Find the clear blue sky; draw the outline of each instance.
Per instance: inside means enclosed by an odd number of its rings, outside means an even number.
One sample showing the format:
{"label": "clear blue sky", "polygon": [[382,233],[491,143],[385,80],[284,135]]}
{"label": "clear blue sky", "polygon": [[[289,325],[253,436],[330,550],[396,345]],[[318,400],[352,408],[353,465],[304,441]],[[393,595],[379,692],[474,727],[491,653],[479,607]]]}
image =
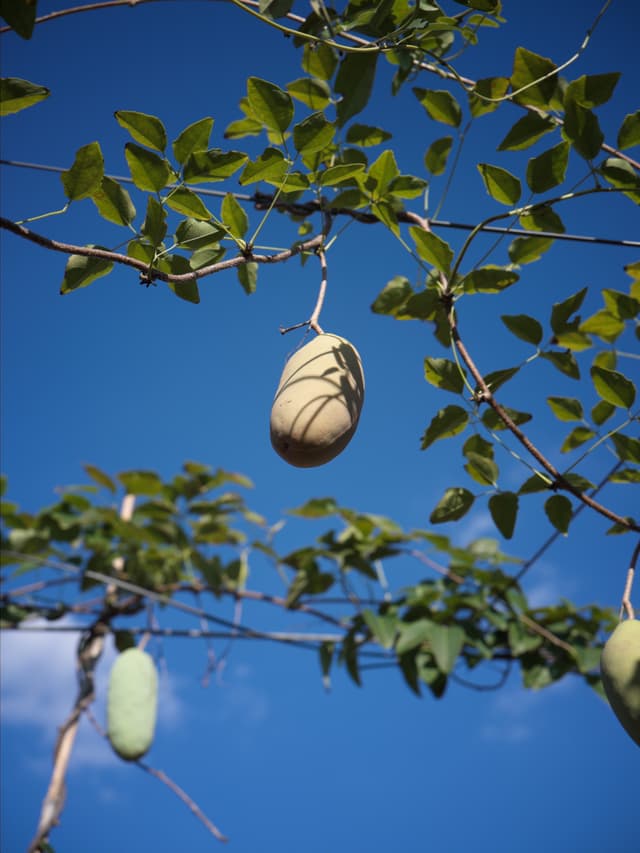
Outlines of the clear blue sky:
{"label": "clear blue sky", "polygon": [[[446,354],[424,326],[372,315],[369,306],[390,277],[402,273],[417,282],[417,271],[398,243],[378,226],[351,226],[329,254],[329,290],[321,324],[355,343],[364,361],[368,395],[357,435],[339,459],[319,469],[290,469],[270,448],[267,419],[282,364],[299,339],[281,337],[277,328],[307,319],[315,300],[320,271],[295,261],[260,270],[257,294],[247,298],[232,272],[203,280],[198,307],[178,300],[164,287],[141,288],[135,272],[122,269],[63,299],[58,295],[65,259],[2,232],[2,468],[9,476],[11,498],[32,511],[53,500],[55,487],[85,479],[81,464],[91,462],[110,472],[149,467],[169,476],[188,458],[248,474],[256,484],[249,503],[272,522],[311,496],[333,495],[341,504],[391,516],[407,527],[428,527],[428,515],[446,486],[463,483],[458,442],[419,452],[419,437],[437,410],[450,401],[423,380],[423,357]],[[315,853],[388,850],[492,853],[630,850],[638,839],[637,749],[596,695],[572,679],[540,693],[525,692],[515,676],[500,693],[479,693],[451,684],[443,701],[412,696],[396,673],[366,673],[362,690],[337,671],[330,694],[323,691],[317,659],[305,651],[236,643],[219,684],[200,686],[207,651],[200,641],[172,640],[151,648],[167,660],[159,725],[149,760],[181,784],[230,838],[234,853]],[[299,55],[284,38],[224,3],[160,3],[73,16],[40,27],[30,42],[2,35],[2,76],[23,77],[51,88],[48,101],[2,121],[2,158],[69,167],[78,147],[99,139],[109,174],[127,174],[122,148],[128,137],[112,116],[116,109],[138,110],[162,117],[171,138],[203,115],[215,117],[213,144],[224,146],[223,129],[236,118],[249,74],[283,85],[301,75]],[[37,823],[57,727],[68,713],[74,692],[74,634],[3,636],[2,853],[25,849]],[[209,851],[217,844],[161,784],[117,759],[87,726],[71,763],[66,807],[51,843],[65,853]],[[558,244],[498,301],[479,296],[461,317],[461,327],[484,372],[521,361],[530,351],[505,331],[498,314],[531,313],[546,322],[551,304],[590,284],[584,315],[600,308],[598,287],[628,288],[623,264],[639,259],[636,251],[614,247]],[[537,604],[553,603],[560,597],[617,607],[632,546],[630,537],[604,537],[608,522],[585,513],[529,574],[526,587]],[[483,47],[460,58],[459,71],[474,78],[510,73],[514,49],[521,45],[561,63],[577,50],[601,3],[560,4],[542,0],[534,4],[504,3],[509,26],[482,34]],[[632,3],[613,3],[571,74],[623,71],[614,99],[598,112],[611,143],[624,115],[638,108],[637,36],[640,12]],[[470,223],[500,210],[485,192],[474,164],[481,159],[521,171],[527,159],[519,154],[500,160],[494,149],[518,115],[508,109],[475,123],[440,217]],[[409,87],[392,99],[386,66],[362,121],[390,129],[401,171],[423,175],[422,158],[432,140],[448,132],[419,111]],[[549,394],[575,396],[574,386],[549,365],[538,362],[503,398],[506,405],[536,411],[531,436],[556,460],[561,436],[543,400]],[[2,214],[18,220],[57,208],[65,202],[58,175],[1,167]],[[562,212],[569,232],[638,239],[640,218],[629,200],[571,202]],[[122,238],[118,229],[98,219],[89,200],[32,227],[56,239],[113,246]],[[525,516],[507,550],[522,557],[530,556],[552,531],[541,511]],[[479,535],[496,535],[482,500],[464,523],[447,531],[462,544]],[[279,540],[283,550],[320,532],[322,526],[290,519]],[[637,499],[628,488],[604,492],[621,514],[630,514]],[[278,216],[265,237],[275,245],[290,245],[292,232]],[[417,576],[415,564],[389,566],[395,589]],[[524,478],[522,468],[502,457],[506,487],[516,488]],[[597,479],[612,463],[605,454],[590,461],[583,473]],[[260,588],[269,569],[256,557],[251,583]],[[163,625],[194,625],[163,610],[157,617]],[[113,655],[110,651],[98,671],[103,692]],[[432,206],[442,191],[443,179],[432,181]],[[637,381],[639,371],[629,359],[623,369]],[[438,81],[424,76],[416,84],[439,89]],[[457,247],[460,233],[440,231]],[[246,621],[267,619],[248,609]],[[475,256],[492,245],[483,237]],[[292,625],[313,631],[314,622]]]}

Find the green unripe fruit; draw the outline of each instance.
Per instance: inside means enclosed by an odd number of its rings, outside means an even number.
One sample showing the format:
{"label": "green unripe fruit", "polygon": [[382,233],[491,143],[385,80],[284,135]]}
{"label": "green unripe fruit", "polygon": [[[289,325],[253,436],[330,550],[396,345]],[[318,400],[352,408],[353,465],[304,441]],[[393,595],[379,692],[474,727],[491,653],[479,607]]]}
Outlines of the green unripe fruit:
{"label": "green unripe fruit", "polygon": [[133,647],[127,649],[118,656],[111,670],[108,691],[107,718],[107,733],[114,751],[122,758],[129,761],[134,761],[146,754],[152,743],[156,722],[158,678],[155,665],[151,656],[138,648]]}
{"label": "green unripe fruit", "polygon": [[619,721],[634,741],[640,746],[640,620],[627,620],[620,623],[606,642],[601,657],[601,677],[608,700]]}
{"label": "green unripe fruit", "polygon": [[363,405],[365,382],[359,352],[347,341],[337,335],[322,333],[299,350],[287,361],[277,389],[271,412],[270,423],[271,443],[278,454],[295,467],[312,467],[325,464],[337,456],[348,444],[355,432]]}

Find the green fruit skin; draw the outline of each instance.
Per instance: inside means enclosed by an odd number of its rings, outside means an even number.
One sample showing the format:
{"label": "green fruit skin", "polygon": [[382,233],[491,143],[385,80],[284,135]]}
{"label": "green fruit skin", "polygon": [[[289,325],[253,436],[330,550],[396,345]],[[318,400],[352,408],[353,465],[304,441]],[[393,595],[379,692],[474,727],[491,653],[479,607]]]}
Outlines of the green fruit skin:
{"label": "green fruit skin", "polygon": [[610,704],[620,723],[635,742],[640,746],[640,620],[627,620],[620,623],[606,642],[602,653],[600,666],[603,685]]}
{"label": "green fruit skin", "polygon": [[287,361],[277,389],[270,416],[270,434],[272,446],[280,456],[293,466],[306,468],[322,465],[334,459],[347,445],[355,433],[364,401],[365,382],[360,357],[356,349],[345,339],[333,334],[323,333],[304,346]]}
{"label": "green fruit skin", "polygon": [[107,714],[107,734],[114,750],[124,760],[135,761],[147,753],[151,746],[154,734],[157,708],[158,679],[155,665],[151,656],[138,648],[129,648],[118,656],[111,670],[108,691]]}

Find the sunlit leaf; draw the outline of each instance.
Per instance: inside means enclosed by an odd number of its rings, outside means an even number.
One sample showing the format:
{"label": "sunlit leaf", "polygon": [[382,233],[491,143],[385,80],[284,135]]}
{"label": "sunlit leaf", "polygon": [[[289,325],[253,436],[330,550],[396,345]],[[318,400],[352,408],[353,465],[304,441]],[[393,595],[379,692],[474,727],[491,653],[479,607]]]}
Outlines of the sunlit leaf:
{"label": "sunlit leaf", "polygon": [[497,201],[508,206],[513,206],[519,200],[521,193],[521,184],[520,180],[505,169],[485,163],[478,163],[477,167],[480,173],[488,194]]}
{"label": "sunlit leaf", "polygon": [[289,94],[276,85],[260,78],[250,76],[247,81],[247,94],[250,106],[255,117],[271,130],[283,134],[289,126],[293,118],[294,110],[293,103]]}
{"label": "sunlit leaf", "polygon": [[93,142],[78,149],[72,167],[60,175],[66,196],[71,201],[79,200],[91,196],[100,189],[104,175],[104,161],[99,142]]}
{"label": "sunlit leaf", "polygon": [[[492,408],[488,408],[483,412],[482,421],[488,429],[497,431],[506,429],[507,427],[504,422]],[[505,406],[502,406],[503,410],[514,423],[519,426],[532,420],[532,415],[525,412],[521,412]]]}
{"label": "sunlit leaf", "polygon": [[197,194],[185,187],[180,187],[171,191],[164,199],[165,203],[173,210],[192,218],[206,221],[210,219],[212,215],[202,200]]}
{"label": "sunlit leaf", "polygon": [[136,495],[157,495],[162,489],[162,481],[155,472],[143,470],[137,470],[123,472],[117,475],[118,479],[129,494]]}
{"label": "sunlit leaf", "polygon": [[449,92],[445,90],[431,90],[415,87],[412,91],[426,111],[430,118],[453,127],[459,127],[462,119],[462,112],[459,104],[453,95]]}
{"label": "sunlit leaf", "polygon": [[508,78],[502,77],[493,77],[478,80],[469,94],[469,104],[472,116],[476,117],[485,114],[492,112],[500,106],[500,100],[507,92],[510,82]]}
{"label": "sunlit leaf", "polygon": [[259,155],[255,161],[247,163],[239,179],[240,185],[247,185],[261,180],[282,181],[289,165],[284,154],[278,149],[272,147],[268,147]]}
{"label": "sunlit leaf", "polygon": [[427,630],[427,636],[432,654],[440,671],[448,674],[452,671],[464,644],[466,637],[465,632],[459,625],[444,625],[431,622]]}
{"label": "sunlit leaf", "polygon": [[428,382],[438,388],[456,393],[461,393],[464,388],[464,380],[459,368],[454,362],[444,358],[439,358],[427,357],[424,361],[424,365],[425,377]]}
{"label": "sunlit leaf", "polygon": [[560,447],[560,451],[563,453],[568,452],[580,446],[595,437],[596,433],[587,427],[579,426],[573,429],[567,436]]}
{"label": "sunlit leaf", "polygon": [[315,112],[293,127],[293,138],[296,149],[299,153],[307,154],[322,150],[330,144],[333,139],[335,132],[335,126],[327,120],[322,112]]}
{"label": "sunlit leaf", "polygon": [[435,524],[456,520],[464,516],[469,510],[474,502],[474,497],[472,493],[461,487],[454,487],[447,489],[430,516],[430,523]]}
{"label": "sunlit leaf", "polygon": [[617,142],[617,147],[623,150],[640,144],[640,110],[627,115],[623,121],[618,133]]}
{"label": "sunlit leaf", "polygon": [[98,189],[94,191],[91,197],[101,216],[105,219],[118,225],[127,225],[134,221],[136,210],[126,189],[114,179],[104,176]]}
{"label": "sunlit leaf", "polygon": [[569,96],[565,100],[565,116],[562,131],[564,137],[569,140],[581,156],[590,162],[597,156],[604,141],[604,135],[601,130],[597,116],[590,110],[582,106]]}
{"label": "sunlit leaf", "polygon": [[511,243],[508,248],[509,257],[512,263],[522,265],[536,261],[553,245],[554,239],[546,237],[516,237]]}
{"label": "sunlit leaf", "polygon": [[510,286],[519,280],[519,276],[515,271],[500,267],[491,265],[487,265],[476,269],[464,276],[464,290],[468,293],[498,293]]}
{"label": "sunlit leaf", "polygon": [[550,317],[550,324],[554,333],[558,334],[566,330],[570,317],[581,307],[587,292],[588,288],[585,287],[558,303],[554,303],[552,309]]}
{"label": "sunlit leaf", "polygon": [[611,436],[611,440],[614,445],[617,454],[620,459],[624,461],[640,464],[640,439],[625,435],[621,433],[616,433]]}
{"label": "sunlit leaf", "polygon": [[18,112],[47,98],[51,93],[49,89],[43,86],[35,84],[20,78],[1,78],[0,83],[0,117]]}
{"label": "sunlit leaf", "polygon": [[309,77],[303,77],[289,83],[286,88],[291,96],[300,101],[313,110],[324,110],[330,103],[331,92],[327,83],[320,79]]}
{"label": "sunlit leaf", "polygon": [[161,152],[165,150],[167,142],[167,136],[165,128],[161,120],[154,116],[139,112],[122,110],[118,110],[114,114],[119,124],[128,131],[137,142]]}
{"label": "sunlit leaf", "polygon": [[445,171],[448,159],[453,143],[453,137],[447,136],[436,140],[432,143],[425,154],[424,161],[426,169],[436,176],[441,174]]}
{"label": "sunlit leaf", "polygon": [[615,406],[629,410],[635,401],[636,391],[634,383],[621,373],[617,371],[609,370],[596,366],[592,366],[590,373],[595,388],[599,396],[604,400]]}
{"label": "sunlit leaf", "polygon": [[464,430],[467,425],[469,420],[469,416],[467,411],[459,406],[450,405],[438,411],[422,436],[421,449],[426,449],[437,440],[457,435]]}
{"label": "sunlit leaf", "polygon": [[218,149],[211,149],[207,151],[195,151],[189,157],[184,167],[183,174],[185,182],[192,183],[222,181],[234,174],[249,159],[246,154],[236,151],[222,151]]}
{"label": "sunlit leaf", "polygon": [[467,472],[474,480],[482,485],[489,486],[495,486],[499,475],[499,470],[497,465],[492,459],[475,452],[468,450],[465,454],[467,462],[464,467]]}
{"label": "sunlit leaf", "polygon": [[364,168],[362,164],[339,164],[328,168],[320,174],[320,184],[323,186],[334,186],[351,179],[362,172]]}
{"label": "sunlit leaf", "polygon": [[[100,258],[71,254],[68,258],[60,291],[62,295],[90,284],[97,279],[108,274],[113,269],[113,262]],[[104,248],[90,245],[86,248]]]}
{"label": "sunlit leaf", "polygon": [[611,97],[621,75],[617,72],[589,75],[583,75],[568,85],[565,97],[571,98],[583,107],[591,109],[607,102]]}
{"label": "sunlit leaf", "polygon": [[338,63],[338,59],[335,50],[327,44],[320,42],[321,43],[306,44],[304,48],[302,63],[303,69],[309,74],[323,80],[328,80],[332,77]]}
{"label": "sunlit leaf", "polygon": [[449,271],[453,258],[453,251],[448,243],[432,232],[423,229],[417,226],[410,226],[409,231],[415,243],[419,256],[434,266],[439,270],[446,273]]}
{"label": "sunlit leaf", "polygon": [[527,114],[517,121],[510,130],[499,145],[497,150],[501,151],[510,150],[520,150],[528,148],[544,135],[555,129],[556,125],[550,117],[538,114],[538,112],[528,111]]}
{"label": "sunlit leaf", "polygon": [[532,317],[525,315],[502,315],[501,320],[509,330],[520,339],[536,346],[541,342],[543,335],[543,330],[541,324]]}
{"label": "sunlit leaf", "polygon": [[392,138],[392,134],[380,128],[362,124],[355,123],[348,128],[346,135],[346,139],[347,143],[366,147],[380,144]]}
{"label": "sunlit leaf", "polygon": [[232,193],[227,193],[223,200],[221,208],[221,216],[222,220],[232,236],[238,239],[242,239],[247,232],[249,223],[247,213],[237,200]]}
{"label": "sunlit leaf", "polygon": [[583,421],[584,414],[581,402],[577,399],[564,397],[552,396],[547,398],[547,402],[556,417],[561,421],[567,422],[576,421]]}
{"label": "sunlit leaf", "polygon": [[518,47],[515,52],[512,74],[510,82],[514,93],[513,100],[518,103],[523,105],[546,108],[551,107],[557,84],[556,65],[549,59],[534,53],[522,47]]}
{"label": "sunlit leaf", "polygon": [[237,267],[237,271],[238,279],[245,292],[249,295],[255,292],[257,285],[258,264],[255,262],[248,262]]}
{"label": "sunlit leaf", "polygon": [[602,425],[607,420],[616,412],[616,407],[604,400],[600,400],[591,410],[591,420],[598,426]]}
{"label": "sunlit leaf", "polygon": [[195,151],[208,149],[210,137],[214,122],[214,118],[206,117],[191,124],[184,129],[172,143],[172,147],[175,158],[181,164],[185,163],[190,155]]}
{"label": "sunlit leaf", "polygon": [[141,190],[156,192],[162,189],[170,182],[171,172],[168,162],[153,152],[129,142],[125,146],[125,155],[134,184]]}

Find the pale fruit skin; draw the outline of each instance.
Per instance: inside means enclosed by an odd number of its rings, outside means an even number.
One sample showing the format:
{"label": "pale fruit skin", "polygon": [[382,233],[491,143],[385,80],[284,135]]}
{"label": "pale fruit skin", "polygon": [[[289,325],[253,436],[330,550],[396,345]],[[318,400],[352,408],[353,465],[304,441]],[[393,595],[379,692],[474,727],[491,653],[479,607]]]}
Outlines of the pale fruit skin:
{"label": "pale fruit skin", "polygon": [[151,656],[139,648],[128,648],[117,657],[110,674],[107,709],[107,734],[114,750],[123,760],[134,761],[142,757],[150,749],[153,739],[156,719],[158,679],[155,665]]}
{"label": "pale fruit skin", "polygon": [[606,642],[601,657],[601,677],[608,700],[619,721],[634,741],[640,746],[640,620],[627,620],[620,623]]}
{"label": "pale fruit skin", "polygon": [[270,424],[271,443],[278,454],[295,467],[312,467],[322,465],[334,459],[348,444],[355,432],[363,405],[365,385],[361,361],[357,350],[345,339],[333,334],[321,333],[299,350],[287,361],[278,386],[271,411]]}

